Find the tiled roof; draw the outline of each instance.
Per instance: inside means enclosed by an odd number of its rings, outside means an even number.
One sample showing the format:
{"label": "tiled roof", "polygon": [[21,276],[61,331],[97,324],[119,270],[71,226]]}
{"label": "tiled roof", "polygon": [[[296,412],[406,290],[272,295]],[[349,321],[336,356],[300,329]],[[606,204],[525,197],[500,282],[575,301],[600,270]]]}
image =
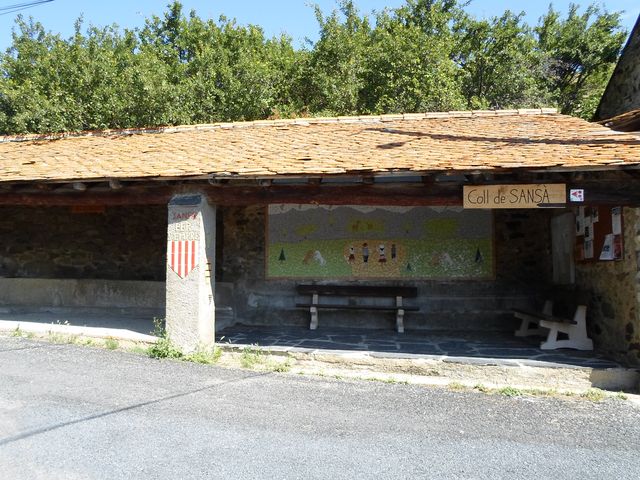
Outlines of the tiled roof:
{"label": "tiled roof", "polygon": [[46,136],[0,137],[0,182],[17,181],[65,181],[113,178],[130,179],[216,176],[255,177],[403,172],[462,171],[523,168],[608,168],[615,166],[640,164],[640,139],[634,135],[621,133],[572,117],[556,114],[554,109],[531,110],[459,112],[263,121],[116,131],[89,132]]}

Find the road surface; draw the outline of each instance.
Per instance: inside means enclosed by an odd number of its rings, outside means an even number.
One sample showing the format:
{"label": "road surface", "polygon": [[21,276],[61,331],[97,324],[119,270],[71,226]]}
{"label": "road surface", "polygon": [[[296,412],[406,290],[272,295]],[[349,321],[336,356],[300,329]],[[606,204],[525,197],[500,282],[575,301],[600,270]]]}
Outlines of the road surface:
{"label": "road surface", "polygon": [[188,479],[218,478],[233,479],[470,479],[523,478],[640,479],[640,410],[628,401],[610,400],[602,403],[542,398],[511,398],[417,386],[235,370],[173,361],[160,361],[131,353],[32,341],[21,338],[0,338],[0,477],[6,479]]}

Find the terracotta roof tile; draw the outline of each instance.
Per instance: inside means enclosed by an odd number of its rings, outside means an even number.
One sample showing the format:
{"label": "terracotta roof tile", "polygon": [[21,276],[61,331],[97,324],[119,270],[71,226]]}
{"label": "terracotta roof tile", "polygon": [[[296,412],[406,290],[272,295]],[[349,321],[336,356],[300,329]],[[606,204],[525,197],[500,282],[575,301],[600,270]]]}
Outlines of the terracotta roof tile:
{"label": "terracotta roof tile", "polygon": [[64,181],[115,178],[129,179],[218,176],[245,177],[401,172],[416,173],[435,171],[529,168],[601,168],[624,165],[640,165],[640,139],[635,135],[616,132],[583,120],[554,113],[548,108],[504,111],[436,112],[416,114],[275,120],[125,130],[0,137],[0,181]]}

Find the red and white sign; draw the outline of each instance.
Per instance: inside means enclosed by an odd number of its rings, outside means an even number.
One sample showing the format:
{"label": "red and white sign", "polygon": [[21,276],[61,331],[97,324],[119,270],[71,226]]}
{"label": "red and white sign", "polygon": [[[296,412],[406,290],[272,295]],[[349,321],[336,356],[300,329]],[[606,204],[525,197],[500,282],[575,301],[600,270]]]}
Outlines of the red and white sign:
{"label": "red and white sign", "polygon": [[167,260],[170,267],[180,278],[186,278],[189,274],[198,264],[198,241],[194,240],[181,240],[179,241],[169,241],[168,243]]}
{"label": "red and white sign", "polygon": [[583,202],[584,200],[584,189],[570,189],[570,201],[575,202]]}

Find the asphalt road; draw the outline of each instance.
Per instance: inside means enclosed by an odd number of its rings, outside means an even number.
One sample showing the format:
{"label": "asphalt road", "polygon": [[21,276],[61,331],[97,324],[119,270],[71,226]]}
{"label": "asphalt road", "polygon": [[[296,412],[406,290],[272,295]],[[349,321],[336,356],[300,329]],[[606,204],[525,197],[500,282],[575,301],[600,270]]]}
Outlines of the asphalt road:
{"label": "asphalt road", "polygon": [[612,400],[601,403],[535,398],[511,398],[406,385],[336,380],[285,374],[264,374],[178,362],[153,360],[140,355],[69,345],[56,345],[15,338],[0,338],[0,479],[190,479],[217,478],[234,479],[451,478],[466,479],[527,478],[640,479],[640,410],[628,402]]}

